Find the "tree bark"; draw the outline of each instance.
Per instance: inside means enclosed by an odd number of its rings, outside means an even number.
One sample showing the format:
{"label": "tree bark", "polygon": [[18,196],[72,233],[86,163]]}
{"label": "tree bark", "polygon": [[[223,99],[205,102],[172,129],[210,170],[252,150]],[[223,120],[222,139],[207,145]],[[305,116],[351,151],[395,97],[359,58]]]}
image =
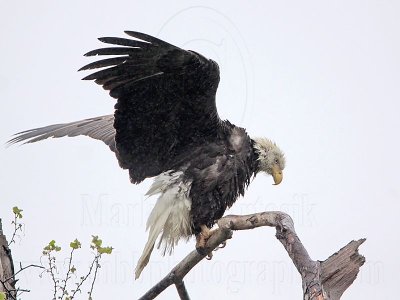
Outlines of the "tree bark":
{"label": "tree bark", "polygon": [[4,292],[7,295],[8,299],[16,299],[16,291],[15,284],[14,267],[10,248],[9,250],[8,243],[6,237],[3,233],[2,228],[2,223],[0,218],[0,292]]}
{"label": "tree bark", "polygon": [[365,258],[358,253],[358,248],[366,239],[361,239],[357,241],[353,241],[323,262],[312,260],[300,240],[295,231],[293,222],[290,216],[282,212],[264,212],[250,215],[238,216],[232,215],[224,217],[218,221],[218,226],[236,230],[247,230],[262,226],[270,226],[276,228],[276,237],[282,244],[288,253],[302,278],[303,296],[303,300],[338,300],[344,292],[354,281],[359,271],[359,268],[365,263]]}
{"label": "tree bark", "polygon": [[[250,215],[244,215],[240,216],[234,215],[225,216],[218,221],[219,228],[213,234],[207,243],[205,253],[209,253],[232,236],[232,230],[247,230],[263,226],[276,227],[276,237],[282,244],[292,260],[302,278],[303,296],[303,300],[339,300],[344,291],[352,284],[365,260],[363,256],[358,253],[358,248],[366,239],[361,239],[357,241],[353,241],[331,256],[323,262],[312,260],[300,240],[295,231],[293,222],[290,216],[282,212],[263,212]],[[153,299],[163,292],[170,285],[175,284],[179,295],[181,299],[189,299],[189,296],[183,283],[183,279],[190,270],[206,256],[206,254],[201,254],[196,251],[192,251],[189,255],[184,258],[180,263],[173,268],[169,274],[165,277],[144,295],[139,299],[144,300]]]}
{"label": "tree bark", "polygon": [[339,300],[343,293],[355,280],[360,267],[365,263],[365,258],[358,253],[358,247],[367,239],[360,239],[356,241],[352,241],[340,250],[321,263],[321,281],[327,295],[327,299],[334,300]]}

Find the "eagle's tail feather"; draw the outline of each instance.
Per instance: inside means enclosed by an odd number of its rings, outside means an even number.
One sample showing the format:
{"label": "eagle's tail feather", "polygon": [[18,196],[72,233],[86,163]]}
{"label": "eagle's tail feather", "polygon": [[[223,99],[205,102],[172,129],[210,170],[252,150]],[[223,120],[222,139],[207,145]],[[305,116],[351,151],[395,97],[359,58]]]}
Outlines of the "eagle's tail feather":
{"label": "eagle's tail feather", "polygon": [[172,207],[173,207],[174,197],[171,190],[164,191],[165,186],[161,185],[159,181],[166,178],[156,178],[156,179],[149,191],[146,195],[153,195],[158,193],[162,193],[158,199],[147,221],[147,225],[146,226],[149,231],[149,235],[148,240],[145,246],[142,254],[138,262],[135,272],[135,279],[137,279],[140,275],[143,270],[148,263],[156,241],[158,237],[164,229],[165,224],[169,218]]}
{"label": "eagle's tail feather", "polygon": [[158,246],[163,248],[163,256],[167,251],[170,255],[174,247],[180,238],[184,237],[189,238],[191,234],[190,212],[191,202],[188,197],[190,189],[190,183],[185,183],[181,181],[182,177],[182,172],[166,172],[156,177],[154,182],[147,193],[149,196],[161,193],[148,219],[146,228],[149,230],[149,236],[135,271],[135,279],[138,278],[145,267],[148,263],[158,237],[161,236]]}
{"label": "eagle's tail feather", "polygon": [[170,210],[168,208],[163,211],[158,210],[156,205],[153,210],[149,218],[148,223],[150,226],[150,228],[148,240],[145,246],[142,254],[138,262],[137,266],[135,270],[135,279],[139,278],[141,273],[148,263],[156,241],[158,237],[163,229],[163,227],[169,216]]}

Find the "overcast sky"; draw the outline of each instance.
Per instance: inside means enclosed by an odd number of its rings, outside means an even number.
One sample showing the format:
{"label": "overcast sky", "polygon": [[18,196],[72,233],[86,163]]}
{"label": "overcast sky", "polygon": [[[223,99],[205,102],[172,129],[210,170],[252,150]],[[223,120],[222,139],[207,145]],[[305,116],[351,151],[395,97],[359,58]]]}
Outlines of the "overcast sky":
{"label": "overcast sky", "polygon": [[[123,30],[140,31],[157,36],[175,45],[194,50],[217,61],[220,65],[221,81],[216,99],[220,116],[246,128],[251,136],[265,136],[275,140],[286,153],[287,164],[282,185],[272,186],[272,178],[262,175],[254,180],[244,198],[239,199],[227,213],[245,214],[269,210],[283,210],[293,217],[297,231],[313,259],[323,260],[353,239],[368,238],[360,250],[367,260],[358,277],[342,299],[384,299],[393,295],[400,279],[399,236],[396,232],[400,207],[399,160],[400,96],[400,1],[251,1],[176,1],[93,1],[2,1],[0,5],[0,101],[1,109],[0,144],[5,143],[13,133],[41,126],[113,113],[114,100],[93,83],[79,80],[88,73],[78,73],[77,69],[93,60],[83,57],[85,52],[104,46],[95,38],[103,36],[123,36]],[[154,250],[150,263],[139,280],[133,281],[133,272],[146,240],[145,221],[156,199],[143,197],[152,180],[137,186],[130,184],[127,171],[120,169],[113,153],[99,141],[80,137],[51,140],[20,147],[0,148],[0,213],[7,233],[11,234],[12,207],[17,205],[24,209],[24,232],[12,248],[15,263],[39,262],[42,248],[53,238],[64,248],[60,261],[67,257],[68,243],[77,237],[84,245],[77,257],[78,272],[87,269],[91,254],[88,246],[92,234],[96,234],[115,249],[112,256],[104,257],[94,299],[136,299],[161,278],[194,247],[194,241],[180,243],[171,257],[164,257]],[[301,299],[301,279],[270,227],[244,232],[236,232],[226,248],[216,253],[212,261],[204,261],[186,277],[186,285],[193,299],[254,299],[264,294],[269,299]],[[52,286],[46,275],[40,280],[37,269],[23,272],[19,284],[30,291],[22,299],[51,299]],[[177,299],[175,288],[169,288],[160,299]]]}

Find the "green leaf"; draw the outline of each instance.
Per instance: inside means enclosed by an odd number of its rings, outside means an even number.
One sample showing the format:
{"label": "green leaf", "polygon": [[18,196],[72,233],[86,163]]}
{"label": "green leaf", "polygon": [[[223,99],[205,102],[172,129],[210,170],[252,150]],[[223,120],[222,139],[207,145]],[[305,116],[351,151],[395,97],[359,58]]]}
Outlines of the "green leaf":
{"label": "green leaf", "polygon": [[6,300],[6,294],[4,292],[0,292],[0,300]]}
{"label": "green leaf", "polygon": [[102,247],[102,240],[97,237],[99,236],[92,236],[92,240],[90,248],[91,247],[92,249],[96,249],[99,254],[111,254],[113,249],[112,247]]}
{"label": "green leaf", "polygon": [[70,243],[70,247],[73,249],[76,249],[81,248],[81,244],[76,238],[74,241]]}
{"label": "green leaf", "polygon": [[100,255],[101,254],[111,254],[113,249],[112,247],[98,247],[97,249]]}
{"label": "green leaf", "polygon": [[101,247],[102,243],[102,240],[97,237],[99,236],[92,236],[92,244],[93,244],[95,248]]}
{"label": "green leaf", "polygon": [[16,217],[21,219],[23,217],[21,213],[23,210],[18,208],[16,205],[14,208],[13,206],[13,212],[16,216]]}
{"label": "green leaf", "polygon": [[55,240],[51,240],[48,245],[44,247],[44,253],[45,251],[47,255],[47,251],[48,252],[54,251],[53,250],[57,252],[61,250],[61,247],[58,246],[54,243],[56,243]]}

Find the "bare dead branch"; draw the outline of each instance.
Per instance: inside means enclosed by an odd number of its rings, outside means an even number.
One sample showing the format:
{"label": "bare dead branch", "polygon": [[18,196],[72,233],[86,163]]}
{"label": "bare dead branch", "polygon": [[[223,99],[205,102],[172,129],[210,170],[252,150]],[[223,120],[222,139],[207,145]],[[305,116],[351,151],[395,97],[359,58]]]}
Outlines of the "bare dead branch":
{"label": "bare dead branch", "polygon": [[146,300],[153,299],[163,292],[166,288],[173,284],[175,284],[178,290],[178,293],[181,299],[189,299],[187,292],[181,294],[182,291],[183,279],[189,271],[203,259],[207,256],[207,254],[217,247],[223,242],[232,237],[232,231],[227,228],[218,228],[213,234],[208,241],[205,250],[203,254],[200,254],[196,249],[190,253],[178,264],[158,283],[152,288],[144,295],[139,299]]}
{"label": "bare dead branch", "polygon": [[183,281],[179,281],[181,282],[176,282],[175,285],[178,292],[179,297],[183,300],[190,300],[190,298]]}
{"label": "bare dead branch", "polygon": [[358,249],[361,244],[365,242],[366,239],[361,239],[356,241],[352,241],[340,250],[321,263],[321,281],[324,288],[327,293],[330,300],[339,300],[343,293],[355,280],[360,267],[365,263],[365,258],[358,253]]}
{"label": "bare dead branch", "polygon": [[0,218],[0,292],[4,292],[7,296],[7,299],[11,299],[16,300],[22,293],[31,291],[30,290],[15,287],[18,280],[16,277],[18,274],[29,268],[42,268],[44,267],[35,264],[31,264],[23,267],[21,262],[19,266],[19,270],[15,272],[14,264],[9,246],[13,243],[16,235],[16,231],[21,228],[21,224],[16,221],[22,217],[21,211],[16,206],[15,218],[12,224],[14,224],[14,232],[12,236],[11,241],[8,243],[6,238],[2,230],[2,223]]}
{"label": "bare dead branch", "polygon": [[264,212],[255,214],[242,216],[237,216],[231,215],[223,218],[217,223],[221,227],[225,227],[237,230],[244,230],[251,229],[262,226],[270,226],[276,228],[276,237],[282,244],[288,253],[294,264],[302,277],[303,285],[304,299],[325,299],[319,295],[323,295],[322,285],[320,281],[320,267],[318,262],[312,260],[295,232],[293,222],[290,216],[282,212]]}
{"label": "bare dead branch", "polygon": [[276,227],[276,238],[282,243],[300,274],[302,278],[303,292],[303,300],[339,300],[344,291],[352,284],[365,260],[365,258],[358,253],[358,248],[365,240],[352,241],[338,252],[333,255],[323,262],[312,260],[300,240],[295,231],[293,222],[290,216],[285,213],[276,211],[277,212],[265,212],[242,216],[232,215],[221,218],[218,222],[219,229],[216,230],[207,243],[204,255],[200,254],[195,250],[188,255],[177,265],[172,269],[170,273],[139,299],[144,300],[153,299],[163,292],[170,285],[175,284],[179,295],[181,299],[190,299],[183,282],[183,279],[189,271],[209,253],[227,240],[232,237],[232,230],[248,230],[263,226]]}
{"label": "bare dead branch", "polygon": [[8,246],[8,243],[6,237],[3,233],[2,229],[1,218],[0,221],[0,292],[5,292],[8,296],[8,297],[12,299],[16,299],[15,279],[13,260],[12,261],[11,251]]}
{"label": "bare dead branch", "polygon": [[288,253],[302,278],[303,286],[303,299],[308,300],[338,300],[344,292],[354,281],[359,271],[359,268],[365,263],[365,258],[358,253],[358,247],[366,240],[353,241],[325,261],[321,262],[312,260],[300,240],[295,231],[293,222],[290,216],[282,212],[264,212],[250,215],[240,216],[229,215],[217,221],[219,226],[229,228],[235,230],[247,230],[262,226],[270,226],[276,228],[276,237],[282,244]]}

